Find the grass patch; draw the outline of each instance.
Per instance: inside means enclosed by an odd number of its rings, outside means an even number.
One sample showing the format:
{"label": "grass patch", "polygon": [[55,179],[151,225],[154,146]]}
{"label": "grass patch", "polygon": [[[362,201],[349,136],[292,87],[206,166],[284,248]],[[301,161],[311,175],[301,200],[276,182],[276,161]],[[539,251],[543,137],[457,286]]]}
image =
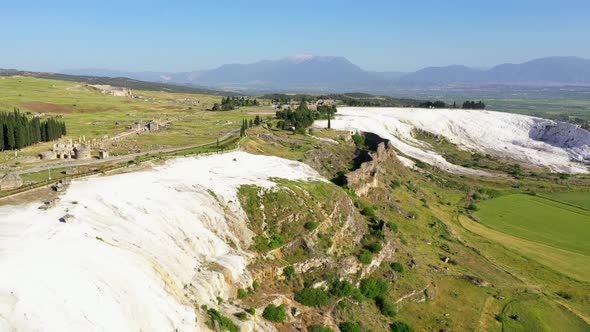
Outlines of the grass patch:
{"label": "grass patch", "polygon": [[517,237],[581,254],[590,255],[590,242],[586,239],[590,238],[590,211],[585,210],[553,201],[541,197],[519,194],[499,197],[479,203],[479,211],[474,213],[480,222],[491,228]]}

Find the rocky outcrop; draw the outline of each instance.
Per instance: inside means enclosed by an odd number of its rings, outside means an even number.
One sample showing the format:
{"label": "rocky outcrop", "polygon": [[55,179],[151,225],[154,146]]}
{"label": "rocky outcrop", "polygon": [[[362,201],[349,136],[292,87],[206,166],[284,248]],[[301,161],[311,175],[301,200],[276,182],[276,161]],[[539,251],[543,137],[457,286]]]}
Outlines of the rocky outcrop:
{"label": "rocky outcrop", "polygon": [[370,189],[376,187],[379,182],[379,176],[385,173],[385,169],[382,165],[385,163],[397,160],[395,152],[390,142],[385,140],[379,143],[378,143],[375,151],[369,153],[370,160],[361,164],[359,168],[354,171],[346,175],[348,187],[354,190],[357,195],[362,196],[366,195]]}
{"label": "rocky outcrop", "polygon": [[535,140],[541,141],[552,145],[558,147],[566,149],[572,159],[579,162],[590,163],[590,132],[589,132],[578,126],[570,123],[562,122],[557,122],[549,120],[543,120],[535,123],[529,132],[529,137]]}
{"label": "rocky outcrop", "polygon": [[1,177],[0,178],[0,190],[11,190],[16,189],[22,186],[23,182],[22,178],[18,174],[14,173],[8,173]]}

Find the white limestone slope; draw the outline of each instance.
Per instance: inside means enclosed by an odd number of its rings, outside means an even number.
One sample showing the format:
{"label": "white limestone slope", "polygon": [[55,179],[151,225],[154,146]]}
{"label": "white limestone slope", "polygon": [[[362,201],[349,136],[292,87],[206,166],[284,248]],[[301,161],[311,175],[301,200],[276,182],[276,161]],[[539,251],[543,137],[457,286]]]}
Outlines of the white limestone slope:
{"label": "white limestone slope", "polygon": [[[547,167],[556,172],[579,173],[587,173],[590,160],[590,133],[574,125],[533,117],[508,113],[474,110],[448,109],[387,108],[361,108],[347,107],[338,109],[335,120],[330,123],[333,129],[356,130],[374,133],[391,141],[394,146],[404,154],[411,157],[452,172],[481,175],[486,173],[451,164],[421,141],[414,138],[413,133],[416,128],[424,130],[434,134],[443,136],[453,143],[464,149],[508,158],[530,164]],[[325,127],[327,121],[317,121],[316,126]]]}
{"label": "white limestone slope", "polygon": [[[251,239],[244,213],[239,204],[236,191],[240,184],[254,184],[264,187],[273,187],[272,177],[300,180],[321,179],[317,172],[304,164],[279,158],[235,152],[227,154],[172,160],[150,170],[74,181],[55,207],[45,210],[38,209],[40,202],[19,206],[0,206],[0,331],[175,331],[205,330],[202,319],[197,322],[193,305],[189,301],[212,306],[217,296],[234,297],[234,286],[251,282],[246,268],[249,254],[243,250]],[[68,224],[59,221],[66,213],[74,216]],[[195,288],[183,289],[190,282]]]}

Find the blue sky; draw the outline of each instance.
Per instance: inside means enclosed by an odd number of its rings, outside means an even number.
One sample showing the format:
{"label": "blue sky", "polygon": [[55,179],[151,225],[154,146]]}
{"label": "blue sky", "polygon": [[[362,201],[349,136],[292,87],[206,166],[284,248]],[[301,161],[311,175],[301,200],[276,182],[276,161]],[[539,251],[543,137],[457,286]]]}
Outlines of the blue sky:
{"label": "blue sky", "polygon": [[185,71],[212,68],[225,63],[245,63],[303,53],[343,56],[365,69],[410,71],[431,65],[463,64],[479,68],[506,62],[520,62],[539,57],[555,55],[572,55],[590,58],[590,0],[534,1],[530,0],[433,0],[429,1],[363,0],[350,1],[314,0],[156,1],[92,1],[0,0],[0,68],[11,68],[53,71],[68,68],[105,68],[125,70]]}

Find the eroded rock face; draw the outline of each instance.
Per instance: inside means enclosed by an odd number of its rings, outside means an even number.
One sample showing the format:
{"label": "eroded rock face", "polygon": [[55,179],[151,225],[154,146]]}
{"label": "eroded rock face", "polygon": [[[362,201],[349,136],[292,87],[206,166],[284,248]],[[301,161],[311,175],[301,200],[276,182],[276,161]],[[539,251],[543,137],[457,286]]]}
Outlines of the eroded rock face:
{"label": "eroded rock face", "polygon": [[560,148],[564,148],[567,149],[572,159],[581,162],[590,163],[590,133],[576,125],[564,122],[558,122],[547,120],[541,120],[534,124],[529,133],[529,135],[532,139],[544,142]]}
{"label": "eroded rock face", "polygon": [[361,164],[360,168],[346,175],[347,185],[354,190],[357,195],[362,196],[366,195],[370,189],[378,186],[379,182],[379,176],[385,172],[382,166],[384,163],[396,161],[396,154],[389,141],[385,141],[378,144],[375,152],[369,153],[371,160]]}

